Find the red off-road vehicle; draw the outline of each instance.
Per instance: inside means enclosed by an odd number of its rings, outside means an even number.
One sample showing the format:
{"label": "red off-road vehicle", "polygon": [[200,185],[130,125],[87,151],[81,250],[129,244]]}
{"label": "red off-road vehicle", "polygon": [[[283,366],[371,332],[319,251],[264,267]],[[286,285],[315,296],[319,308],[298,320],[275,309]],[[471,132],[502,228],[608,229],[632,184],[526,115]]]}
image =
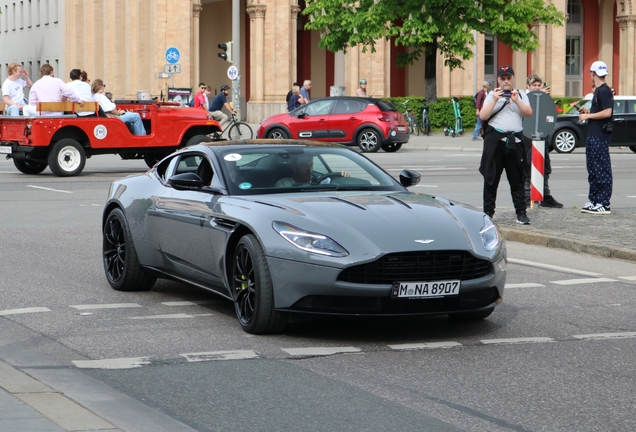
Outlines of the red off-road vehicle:
{"label": "red off-road vehicle", "polygon": [[[73,102],[45,102],[37,104],[39,114],[47,112],[65,112],[65,114],[54,116],[16,117],[0,116],[0,152],[13,160],[17,169],[26,174],[40,174],[48,165],[55,176],[75,176],[82,172],[87,158],[101,154],[118,154],[124,159],[144,159],[148,167],[178,148],[212,140],[205,136],[222,130],[218,122],[208,119],[206,112],[200,109],[182,107],[172,102],[165,103],[152,100],[116,100],[116,108],[139,113],[147,133],[146,137],[133,135],[125,123],[117,118],[99,117],[97,102],[86,102],[84,108]],[[82,111],[94,111],[97,116],[83,117],[75,114]]]}

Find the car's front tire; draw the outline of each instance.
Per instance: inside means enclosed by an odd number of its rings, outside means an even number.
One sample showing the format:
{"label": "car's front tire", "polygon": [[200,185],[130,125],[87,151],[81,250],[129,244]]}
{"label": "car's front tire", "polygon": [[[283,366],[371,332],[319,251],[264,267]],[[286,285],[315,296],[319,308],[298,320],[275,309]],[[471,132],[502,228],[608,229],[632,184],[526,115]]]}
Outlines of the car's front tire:
{"label": "car's front tire", "polygon": [[213,140],[204,135],[195,135],[188,140],[186,144],[186,147],[194,146],[195,145],[206,142],[210,142]]}
{"label": "car's front tire", "polygon": [[14,164],[17,169],[21,172],[25,174],[39,174],[46,169],[48,163],[42,162],[38,162],[34,161],[17,159],[13,159]]}
{"label": "car's front tire", "polygon": [[286,131],[280,128],[274,128],[267,133],[267,138],[272,139],[285,139],[289,138],[289,136]]}
{"label": "car's front tire", "polygon": [[109,214],[103,228],[103,265],[108,282],[113,289],[120,291],[143,291],[150,290],[156,281],[155,277],[148,276],[141,267],[124,213],[121,209],[115,208]]}
{"label": "car's front tire", "polygon": [[358,136],[357,141],[358,147],[364,152],[377,152],[381,147],[381,141],[382,139],[379,133],[373,129],[368,128],[361,131]]}
{"label": "car's front tire", "polygon": [[51,147],[48,157],[48,164],[51,170],[56,176],[63,177],[77,176],[81,173],[85,165],[86,159],[85,151],[79,142],[73,139],[66,138],[58,141]]}
{"label": "car's front tire", "polygon": [[386,152],[396,152],[401,148],[402,144],[403,143],[388,143],[382,145],[382,149]]}
{"label": "car's front tire", "polygon": [[632,152],[636,153],[636,146],[629,146],[629,148]]}
{"label": "car's front tire", "polygon": [[287,316],[275,310],[273,286],[265,254],[255,235],[249,234],[242,237],[238,243],[234,255],[230,282],[237,316],[240,324],[244,331],[254,334],[276,333],[282,331],[287,324]]}
{"label": "car's front tire", "polygon": [[573,130],[569,129],[562,129],[555,133],[552,142],[552,147],[559,153],[571,153],[575,148],[579,146],[578,139],[576,134]]}

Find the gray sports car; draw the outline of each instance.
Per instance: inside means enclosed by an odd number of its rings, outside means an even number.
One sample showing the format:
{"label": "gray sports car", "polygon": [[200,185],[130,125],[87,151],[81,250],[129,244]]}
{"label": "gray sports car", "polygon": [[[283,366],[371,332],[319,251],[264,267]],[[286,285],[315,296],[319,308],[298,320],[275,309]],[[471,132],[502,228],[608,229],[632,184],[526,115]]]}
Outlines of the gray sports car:
{"label": "gray sports car", "polygon": [[431,314],[447,314],[452,318],[472,320],[487,318],[502,299],[506,275],[506,248],[499,231],[490,218],[476,209],[439,197],[410,192],[406,188],[419,183],[420,175],[403,169],[399,182],[364,156],[339,145],[302,141],[257,140],[238,142],[216,142],[187,147],[168,156],[147,172],[113,182],[103,216],[103,262],[108,283],[118,291],[150,290],[158,277],[176,279],[215,292],[233,301],[240,324],[245,331],[258,334],[283,331],[290,314],[316,314],[374,316]]}

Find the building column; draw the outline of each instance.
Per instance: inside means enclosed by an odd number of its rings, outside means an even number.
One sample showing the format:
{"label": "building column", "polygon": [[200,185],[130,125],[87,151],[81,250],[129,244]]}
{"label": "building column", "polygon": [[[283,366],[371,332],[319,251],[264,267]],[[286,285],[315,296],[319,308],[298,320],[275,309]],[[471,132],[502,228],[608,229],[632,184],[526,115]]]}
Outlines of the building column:
{"label": "building column", "polygon": [[636,15],[618,16],[617,20],[619,24],[620,44],[620,50],[619,91],[623,94],[629,95],[633,94],[636,87],[635,77],[633,73],[633,67],[636,56],[635,49],[635,38]]}
{"label": "building column", "polygon": [[247,121],[253,123],[258,123],[264,116],[263,106],[264,102],[264,44],[265,38],[264,25],[267,6],[258,0],[251,0],[246,7],[246,11],[249,15],[250,21],[250,80],[250,99],[247,103]]}
{"label": "building column", "polygon": [[293,81],[298,81],[297,72],[297,36],[298,16],[301,10],[300,6],[296,5],[291,5],[290,39],[290,53],[291,57],[290,62],[290,68],[289,73]]}
{"label": "building column", "polygon": [[193,29],[192,34],[192,58],[191,81],[195,87],[200,81],[199,77],[200,61],[200,17],[203,7],[199,0],[195,0],[195,2],[192,6],[192,19],[193,23],[192,25]]}
{"label": "building column", "polygon": [[[548,54],[548,49],[547,24],[543,23],[535,23],[534,30],[538,37],[539,45],[538,49],[532,54],[531,60],[532,64],[531,68],[533,73],[539,75],[542,79],[547,80],[546,69],[546,57]],[[516,85],[521,86],[520,80]],[[521,76],[525,75],[525,71]]]}

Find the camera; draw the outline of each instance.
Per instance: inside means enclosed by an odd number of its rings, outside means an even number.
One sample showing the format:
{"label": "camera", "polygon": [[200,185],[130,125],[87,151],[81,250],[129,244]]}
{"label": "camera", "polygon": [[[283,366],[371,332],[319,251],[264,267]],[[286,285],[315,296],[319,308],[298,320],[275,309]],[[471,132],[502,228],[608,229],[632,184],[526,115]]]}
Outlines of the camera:
{"label": "camera", "polygon": [[613,122],[609,121],[611,122],[608,122],[602,123],[602,130],[607,134],[612,134],[613,130]]}
{"label": "camera", "polygon": [[544,82],[543,85],[543,87],[550,87],[550,83],[548,82]]}
{"label": "camera", "polygon": [[503,90],[503,97],[508,98],[512,97],[511,96],[511,90]]}

